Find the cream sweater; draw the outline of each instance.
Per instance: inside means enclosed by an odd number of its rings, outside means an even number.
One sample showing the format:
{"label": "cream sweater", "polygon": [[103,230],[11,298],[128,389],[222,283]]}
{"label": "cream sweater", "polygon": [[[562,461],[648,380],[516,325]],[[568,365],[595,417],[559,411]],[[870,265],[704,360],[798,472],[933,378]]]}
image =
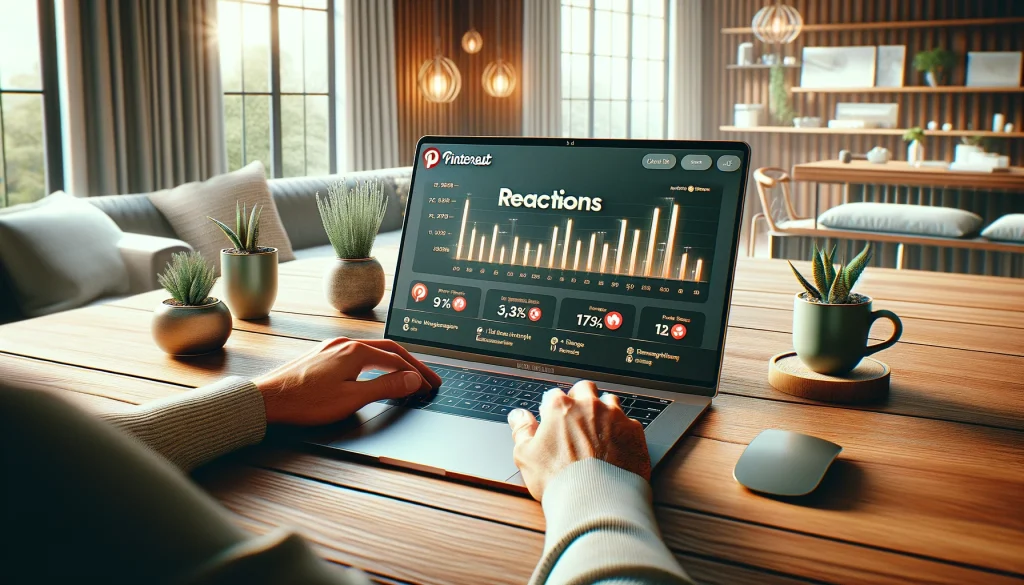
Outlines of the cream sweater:
{"label": "cream sweater", "polygon": [[[544,551],[530,581],[536,584],[671,584],[691,582],[661,539],[653,512],[651,488],[641,477],[597,459],[587,459],[568,466],[551,481],[544,494],[543,508],[547,524]],[[104,419],[123,430],[186,471],[236,449],[262,441],[267,427],[262,395],[252,382],[234,376],[211,385],[114,414],[102,415]],[[198,569],[191,583],[289,583],[296,582],[354,584],[369,583],[361,573],[337,569],[318,559],[304,540],[285,530],[278,530],[227,550]]]}

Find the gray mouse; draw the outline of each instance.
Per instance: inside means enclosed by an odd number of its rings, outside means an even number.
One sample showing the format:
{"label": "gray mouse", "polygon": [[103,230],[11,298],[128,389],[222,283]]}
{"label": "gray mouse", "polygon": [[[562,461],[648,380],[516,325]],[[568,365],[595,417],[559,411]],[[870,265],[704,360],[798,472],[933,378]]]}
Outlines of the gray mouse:
{"label": "gray mouse", "polygon": [[831,464],[841,451],[842,447],[829,441],[801,433],[776,429],[769,429],[761,432],[746,448],[737,462],[734,471],[734,478],[741,484],[754,491],[779,496],[800,496],[808,494],[818,486]]}

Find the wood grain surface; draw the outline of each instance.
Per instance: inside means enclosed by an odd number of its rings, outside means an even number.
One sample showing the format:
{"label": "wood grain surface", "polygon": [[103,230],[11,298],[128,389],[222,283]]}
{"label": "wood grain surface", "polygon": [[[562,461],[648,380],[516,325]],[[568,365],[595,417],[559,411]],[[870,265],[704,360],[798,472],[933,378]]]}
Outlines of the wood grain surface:
{"label": "wood grain surface", "polygon": [[[1024,576],[1024,422],[1024,282],[1004,279],[868,269],[861,290],[904,318],[903,341],[877,356],[892,367],[892,392],[885,402],[848,408],[822,404],[777,392],[766,383],[767,358],[791,347],[793,278],[784,262],[743,260],[739,263],[720,393],[712,406],[654,474],[656,513],[667,544],[696,579],[708,583],[1021,583]],[[251,448],[200,471],[196,479],[235,513],[240,526],[261,533],[285,524],[301,531],[329,561],[361,568],[381,583],[524,583],[543,543],[544,518],[536,502],[521,496],[331,455],[301,442],[302,434],[274,431],[263,446]],[[153,344],[149,330],[151,311],[163,296],[158,292],[0,327],[0,369],[7,380],[63,395],[89,411],[119,409],[188,390],[231,373],[250,377],[302,353],[320,340],[336,336],[380,337],[382,312],[354,317],[338,315],[323,299],[319,284],[325,261],[298,261],[281,265],[281,296],[268,320],[238,321],[223,353],[194,358],[169,358]],[[732,467],[747,443],[766,427],[807,432],[843,445],[844,451],[819,490],[803,499],[772,499],[750,493],[731,479]],[[878,339],[890,333],[887,325],[871,333]],[[939,299],[933,292],[939,285],[947,294]]]}

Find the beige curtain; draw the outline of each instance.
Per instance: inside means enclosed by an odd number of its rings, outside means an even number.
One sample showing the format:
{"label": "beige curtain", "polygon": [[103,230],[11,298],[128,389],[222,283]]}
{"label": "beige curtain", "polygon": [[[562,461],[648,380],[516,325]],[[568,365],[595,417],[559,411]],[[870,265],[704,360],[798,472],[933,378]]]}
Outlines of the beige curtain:
{"label": "beige curtain", "polygon": [[411,160],[412,153],[402,153],[405,157],[400,157],[398,146],[397,93],[396,87],[394,5],[393,0],[344,0],[342,17],[344,21],[344,49],[338,60],[345,72],[338,77],[343,80],[339,93],[339,104],[345,113],[345,128],[339,135],[343,137],[341,157],[343,171],[357,171],[396,167]]}
{"label": "beige curtain", "polygon": [[670,65],[670,129],[669,138],[680,139],[702,139],[702,124],[704,116],[702,98],[702,74],[704,47],[702,28],[702,15],[701,0],[673,0],[670,10],[672,20]]}
{"label": "beige curtain", "polygon": [[562,136],[561,101],[561,3],[555,0],[523,0],[523,69],[522,78],[523,114],[523,136]]}
{"label": "beige curtain", "polygon": [[88,195],[148,192],[210,177],[226,171],[217,31],[216,0],[85,0],[79,5],[83,96]]}

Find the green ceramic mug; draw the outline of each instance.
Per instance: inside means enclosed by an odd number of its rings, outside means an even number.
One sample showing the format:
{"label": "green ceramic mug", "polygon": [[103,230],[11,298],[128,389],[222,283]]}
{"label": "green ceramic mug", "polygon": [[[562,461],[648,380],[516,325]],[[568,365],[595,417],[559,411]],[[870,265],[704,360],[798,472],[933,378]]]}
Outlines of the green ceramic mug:
{"label": "green ceramic mug", "polygon": [[[903,328],[899,316],[888,310],[872,311],[870,298],[866,297],[862,303],[833,305],[809,302],[797,294],[794,307],[793,342],[797,355],[808,368],[821,374],[842,375],[856,367],[863,358],[892,346],[900,339]],[[887,318],[894,324],[894,332],[888,340],[869,346],[868,337],[871,326],[878,318]]]}

